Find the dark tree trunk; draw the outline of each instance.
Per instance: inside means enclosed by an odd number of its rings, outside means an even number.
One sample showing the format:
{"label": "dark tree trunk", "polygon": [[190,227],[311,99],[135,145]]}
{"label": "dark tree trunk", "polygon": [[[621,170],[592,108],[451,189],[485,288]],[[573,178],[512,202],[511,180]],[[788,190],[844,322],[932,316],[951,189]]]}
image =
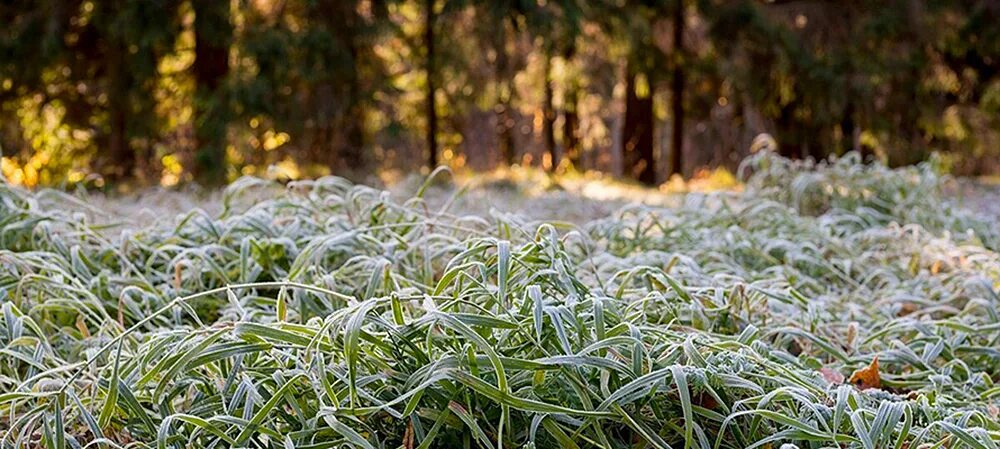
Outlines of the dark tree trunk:
{"label": "dark tree trunk", "polygon": [[779,154],[784,157],[792,159],[797,159],[803,157],[802,152],[801,143],[798,139],[795,129],[798,125],[794,117],[794,111],[790,105],[782,107],[776,123],[777,127],[776,139],[779,147]]}
{"label": "dark tree trunk", "polygon": [[[113,182],[119,182],[131,179],[134,175],[136,163],[135,153],[129,144],[127,128],[128,124],[127,115],[127,99],[118,98],[109,102],[109,124],[108,147],[108,157],[105,162],[105,167],[104,171],[107,178]],[[125,95],[119,95],[114,95],[120,97]]]}
{"label": "dark tree trunk", "polygon": [[582,169],[581,158],[581,154],[578,134],[579,122],[578,116],[576,110],[576,91],[567,91],[566,96],[567,105],[564,113],[563,134],[564,152],[571,165],[576,169]]}
{"label": "dark tree trunk", "polygon": [[[571,78],[565,87],[564,97],[563,126],[562,139],[563,137],[563,153],[573,167],[578,169],[581,168],[581,163],[579,143],[579,120],[577,112],[578,96],[578,86],[575,78]],[[575,54],[575,45],[570,44],[565,52],[564,57],[566,64],[570,64]]]}
{"label": "dark tree trunk", "polygon": [[515,151],[512,132],[513,124],[513,120],[510,115],[509,108],[510,106],[508,101],[501,100],[497,107],[497,138],[499,151],[502,160],[505,165],[510,166],[515,163]]}
{"label": "dark tree trunk", "polygon": [[226,182],[226,130],[229,118],[226,95],[223,85],[224,80],[229,72],[229,45],[232,35],[232,29],[229,19],[229,2],[210,0],[193,0],[192,4],[195,14],[195,59],[192,68],[196,84],[194,115],[194,130],[196,146],[196,161],[194,173],[197,181],[203,185],[220,185]]}
{"label": "dark tree trunk", "polygon": [[426,103],[427,129],[428,167],[433,170],[438,164],[437,145],[437,123],[435,73],[435,40],[434,29],[435,15],[434,6],[435,0],[427,0],[426,7],[424,42],[426,50],[426,72],[427,80]]}
{"label": "dark tree trunk", "polygon": [[624,170],[627,176],[647,185],[656,185],[656,174],[653,147],[654,117],[653,113],[652,80],[647,78],[648,92],[637,92],[637,82],[640,75],[627,68],[625,116],[624,120],[622,138]]}
{"label": "dark tree trunk", "polygon": [[357,99],[353,99],[352,103],[348,107],[348,122],[347,126],[345,144],[339,152],[341,159],[341,163],[354,168],[361,168],[366,167],[369,162],[365,157],[365,134],[361,125],[364,115],[364,109],[361,104]]}
{"label": "dark tree trunk", "polygon": [[560,162],[559,155],[557,151],[555,140],[555,112],[553,104],[553,97],[554,95],[552,83],[551,68],[551,57],[547,52],[544,56],[545,60],[544,100],[543,111],[543,139],[546,152],[550,155],[550,170],[555,171]]}
{"label": "dark tree trunk", "polygon": [[113,182],[120,182],[133,178],[136,162],[135,153],[128,143],[126,110],[120,106],[111,105],[109,110],[110,122],[108,141],[108,155],[105,172],[106,177]]}
{"label": "dark tree trunk", "polygon": [[840,125],[841,129],[842,140],[847,140],[847,145],[843,148],[848,151],[855,151],[861,156],[863,160],[867,159],[868,155],[866,155],[860,145],[860,133],[856,123],[854,106],[853,102],[849,100],[845,108]]}
{"label": "dark tree trunk", "polygon": [[674,63],[672,81],[672,102],[671,107],[673,124],[672,128],[671,142],[670,175],[683,175],[683,143],[685,112],[683,102],[683,96],[685,88],[684,49],[683,37],[685,26],[685,13],[684,0],[677,0],[674,15],[673,39],[674,43]]}
{"label": "dark tree trunk", "polygon": [[130,104],[128,95],[131,89],[132,78],[127,66],[126,55],[127,49],[125,43],[113,39],[108,45],[108,65],[109,79],[108,106],[109,126],[106,157],[102,158],[102,173],[110,181],[114,183],[125,181],[133,177],[136,165],[136,157],[135,153],[129,144],[128,127],[128,120]]}
{"label": "dark tree trunk", "polygon": [[363,124],[365,110],[364,105],[364,90],[360,70],[360,63],[363,47],[359,44],[358,35],[362,20],[356,11],[357,2],[344,0],[319,0],[315,4],[312,14],[316,15],[324,28],[332,33],[335,41],[330,57],[334,60],[342,59],[346,51],[347,62],[338,62],[341,72],[337,74],[330,73],[328,78],[335,93],[333,111],[329,119],[334,128],[329,131],[331,146],[321,149],[325,154],[316,161],[331,167],[353,171],[362,169],[369,164],[364,151],[365,139]]}
{"label": "dark tree trunk", "polygon": [[347,116],[345,122],[346,126],[344,144],[339,150],[335,150],[340,159],[340,163],[349,168],[356,169],[367,167],[370,161],[366,159],[365,150],[365,133],[362,125],[364,120],[364,110],[361,80],[358,66],[359,50],[354,38],[353,33],[348,35],[346,43],[349,49],[353,63],[348,84],[350,91],[345,97],[347,102],[346,106]]}

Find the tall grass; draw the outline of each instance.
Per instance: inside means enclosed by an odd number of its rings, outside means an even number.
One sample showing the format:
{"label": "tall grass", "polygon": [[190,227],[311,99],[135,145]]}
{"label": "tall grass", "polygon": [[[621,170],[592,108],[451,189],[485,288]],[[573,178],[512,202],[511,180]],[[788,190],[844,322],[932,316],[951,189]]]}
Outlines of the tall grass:
{"label": "tall grass", "polygon": [[[221,217],[195,211],[149,228],[111,231],[95,224],[68,197],[50,192],[29,193],[0,183],[0,446],[5,447],[151,447],[398,448],[463,447],[742,448],[751,447],[996,448],[1000,439],[1000,318],[998,232],[995,223],[950,205],[940,194],[941,179],[927,166],[896,171],[847,159],[814,165],[761,154],[745,162],[746,193],[690,195],[683,207],[666,209],[635,206],[581,226],[525,222],[514,215],[464,216],[430,208],[421,195],[399,204],[383,192],[333,177],[281,186],[248,177],[228,187]],[[844,380],[878,359],[879,388]]]}

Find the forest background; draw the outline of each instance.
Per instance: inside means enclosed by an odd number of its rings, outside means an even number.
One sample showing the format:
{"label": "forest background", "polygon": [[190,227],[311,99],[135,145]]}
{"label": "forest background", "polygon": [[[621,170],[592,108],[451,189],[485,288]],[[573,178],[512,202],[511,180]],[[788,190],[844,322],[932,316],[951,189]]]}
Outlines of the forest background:
{"label": "forest background", "polygon": [[1000,2],[984,0],[888,0],[884,1],[756,0],[273,0],[12,0],[0,4],[0,140],[3,176],[14,184],[113,186],[200,184],[221,185],[243,175],[264,175],[274,169],[291,178],[337,174],[357,178],[373,173],[411,173],[443,164],[459,169],[487,170],[510,165],[541,167],[552,172],[600,172],[654,186],[675,176],[694,177],[715,166],[733,170],[761,132],[773,135],[777,152],[792,158],[819,158],[851,151],[897,166],[925,160],[936,151],[946,169],[961,175],[985,175],[1000,172]]}

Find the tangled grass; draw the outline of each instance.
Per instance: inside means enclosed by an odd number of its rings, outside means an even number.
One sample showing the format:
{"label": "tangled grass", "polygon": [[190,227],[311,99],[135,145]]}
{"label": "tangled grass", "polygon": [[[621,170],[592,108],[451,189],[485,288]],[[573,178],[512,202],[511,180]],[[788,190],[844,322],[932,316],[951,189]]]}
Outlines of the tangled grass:
{"label": "tangled grass", "polygon": [[820,164],[793,162],[764,152],[744,162],[745,193],[690,195],[679,208],[626,207],[612,216],[579,226],[525,221],[514,215],[458,216],[428,207],[421,194],[399,204],[383,192],[332,177],[282,186],[247,177],[228,187],[221,217],[195,211],[153,227],[123,230],[115,238],[55,192],[30,193],[0,183],[0,447],[125,447],[426,448],[435,447],[770,448],[997,448],[1000,441],[1000,296],[1000,235],[995,223],[950,205],[940,194],[942,180],[927,166],[897,170],[859,163],[851,157]]}

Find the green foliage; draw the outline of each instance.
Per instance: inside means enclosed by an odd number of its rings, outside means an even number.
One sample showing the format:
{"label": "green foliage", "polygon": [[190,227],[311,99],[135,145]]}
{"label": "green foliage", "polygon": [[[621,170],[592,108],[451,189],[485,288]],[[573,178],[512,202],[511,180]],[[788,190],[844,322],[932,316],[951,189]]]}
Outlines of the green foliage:
{"label": "green foliage", "polygon": [[784,155],[819,158],[852,150],[875,154],[892,165],[912,164],[926,159],[932,150],[949,150],[968,156],[990,151],[999,124],[983,95],[996,80],[997,26],[985,26],[983,19],[996,23],[997,9],[986,2],[929,2],[918,6],[901,0],[881,4],[853,1],[819,4],[804,2],[776,2],[769,7],[753,1],[724,2],[701,1],[701,10],[710,17],[711,42],[723,60],[721,75],[736,84],[735,94],[746,97],[771,121]]}
{"label": "green foliage", "polygon": [[[89,444],[147,447],[666,447],[994,447],[1000,440],[997,418],[1000,260],[996,224],[951,206],[938,194],[941,179],[926,166],[900,170],[858,165],[854,156],[822,164],[800,164],[765,152],[745,162],[747,192],[689,196],[679,209],[634,206],[576,228],[557,223],[527,223],[506,215],[460,216],[429,208],[421,195],[398,204],[380,191],[332,177],[283,185],[246,177],[228,187],[221,217],[193,212],[149,228],[123,229],[114,237],[71,211],[72,197],[0,184],[0,398],[2,447],[77,447]],[[862,390],[841,379],[879,358],[882,388]]]}

